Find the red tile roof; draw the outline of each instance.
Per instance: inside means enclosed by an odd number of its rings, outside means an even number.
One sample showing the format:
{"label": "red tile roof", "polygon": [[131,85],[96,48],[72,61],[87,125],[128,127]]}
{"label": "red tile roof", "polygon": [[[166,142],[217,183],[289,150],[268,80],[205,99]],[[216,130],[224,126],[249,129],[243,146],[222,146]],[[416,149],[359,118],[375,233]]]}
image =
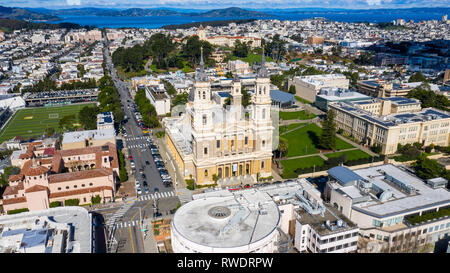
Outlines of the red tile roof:
{"label": "red tile roof", "polygon": [[2,204],[5,205],[20,203],[25,203],[27,202],[26,197],[20,197],[16,198],[12,198],[4,199],[3,200]]}
{"label": "red tile roof", "polygon": [[99,168],[99,169],[88,170],[73,172],[57,174],[53,174],[49,176],[49,183],[56,183],[69,181],[76,180],[86,179],[105,176],[113,175],[113,174],[112,170],[107,169],[103,168]]}
{"label": "red tile roof", "polygon": [[7,195],[11,195],[18,194],[19,190],[23,190],[24,188],[23,182],[18,182],[20,183],[16,186],[8,186],[6,187],[4,193],[3,191],[3,196]]}
{"label": "red tile roof", "polygon": [[21,173],[25,175],[26,176],[36,176],[44,174],[48,172],[49,170],[48,168],[40,165],[33,166],[32,161],[33,160],[29,160],[25,162],[22,168]]}
{"label": "red tile roof", "polygon": [[12,182],[11,181],[23,180],[24,175],[22,174],[19,174],[15,175],[10,175],[8,179],[8,181]]}
{"label": "red tile roof", "polygon": [[47,187],[40,185],[35,185],[25,190],[25,193],[36,192],[43,191],[47,191],[48,189]]}

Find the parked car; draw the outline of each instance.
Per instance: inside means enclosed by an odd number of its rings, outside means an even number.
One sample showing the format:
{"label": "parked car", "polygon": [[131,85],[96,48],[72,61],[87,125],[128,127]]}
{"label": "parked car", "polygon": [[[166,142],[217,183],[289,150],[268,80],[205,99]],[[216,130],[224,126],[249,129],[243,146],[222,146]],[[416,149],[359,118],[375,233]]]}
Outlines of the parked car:
{"label": "parked car", "polygon": [[147,165],[150,165],[150,162],[149,161],[145,161],[146,166]]}
{"label": "parked car", "polygon": [[143,183],[144,186],[148,186],[147,182],[144,180]]}
{"label": "parked car", "polygon": [[154,189],[154,193],[155,193],[159,192],[159,188],[155,187]]}
{"label": "parked car", "polygon": [[141,175],[142,179],[146,179],[146,177],[145,173],[142,173]]}
{"label": "parked car", "polygon": [[132,160],[133,159],[132,155],[129,155],[129,159]]}
{"label": "parked car", "polygon": [[139,186],[136,190],[138,195],[142,194],[142,191],[140,187]]}
{"label": "parked car", "polygon": [[136,188],[140,187],[140,183],[137,179],[135,182]]}
{"label": "parked car", "polygon": [[147,195],[149,192],[150,192],[148,187],[146,186],[144,186],[144,190]]}

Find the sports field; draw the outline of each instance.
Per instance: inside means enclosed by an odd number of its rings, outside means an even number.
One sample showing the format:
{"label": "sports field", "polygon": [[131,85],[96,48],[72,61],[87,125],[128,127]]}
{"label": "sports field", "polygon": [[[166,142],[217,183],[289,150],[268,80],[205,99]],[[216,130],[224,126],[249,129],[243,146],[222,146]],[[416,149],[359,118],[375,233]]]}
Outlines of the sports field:
{"label": "sports field", "polygon": [[10,139],[16,136],[21,136],[25,138],[41,136],[47,127],[53,127],[56,132],[61,132],[59,125],[59,120],[65,116],[73,114],[78,117],[79,110],[86,106],[92,106],[92,104],[76,104],[78,105],[73,105],[50,107],[45,107],[22,109],[17,111],[6,126],[0,133],[0,143]]}

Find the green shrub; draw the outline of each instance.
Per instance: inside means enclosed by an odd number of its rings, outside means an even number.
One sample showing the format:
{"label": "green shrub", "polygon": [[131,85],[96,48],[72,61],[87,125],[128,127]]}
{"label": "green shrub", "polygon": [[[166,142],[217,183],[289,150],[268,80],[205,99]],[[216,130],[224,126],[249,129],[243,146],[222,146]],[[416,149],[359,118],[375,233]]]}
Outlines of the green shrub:
{"label": "green shrub", "polygon": [[155,134],[157,138],[161,138],[165,136],[165,131],[158,131],[160,132],[156,132]]}
{"label": "green shrub", "polygon": [[17,209],[8,211],[7,214],[9,215],[16,214],[24,212],[28,212],[30,210],[27,208],[20,208],[22,209]]}
{"label": "green shrub", "polygon": [[53,203],[52,201],[49,205],[50,208],[58,207],[62,206],[62,202],[60,201],[54,201]]}
{"label": "green shrub", "polygon": [[92,204],[99,204],[101,202],[101,198],[100,195],[96,195],[95,197],[91,197],[91,200]]}
{"label": "green shrub", "polygon": [[80,201],[79,199],[68,199],[64,201],[64,205],[67,206],[78,206]]}
{"label": "green shrub", "polygon": [[186,179],[185,181],[187,185],[187,189],[192,190],[194,190],[194,180],[192,179]]}
{"label": "green shrub", "polygon": [[422,222],[426,222],[427,220],[431,220],[439,218],[443,216],[449,216],[450,214],[450,208],[445,208],[447,209],[440,209],[439,211],[435,212],[426,213],[421,215],[409,216],[406,217],[406,221],[407,220],[412,224],[420,223]]}

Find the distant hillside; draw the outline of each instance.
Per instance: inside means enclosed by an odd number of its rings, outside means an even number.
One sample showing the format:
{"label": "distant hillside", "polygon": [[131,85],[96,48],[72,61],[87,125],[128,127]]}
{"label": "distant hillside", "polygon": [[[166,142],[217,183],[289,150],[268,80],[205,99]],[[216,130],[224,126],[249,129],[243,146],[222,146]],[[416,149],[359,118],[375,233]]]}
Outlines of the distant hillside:
{"label": "distant hillside", "polygon": [[49,24],[45,23],[35,23],[24,21],[18,20],[4,19],[0,19],[0,29],[1,29],[6,32],[11,32],[15,30],[24,29],[56,29],[60,28],[75,29],[81,28],[78,24],[70,23]]}
{"label": "distant hillside", "polygon": [[270,14],[265,13],[261,12],[243,9],[235,7],[231,7],[229,8],[221,9],[217,9],[201,13],[189,13],[190,16],[205,17],[263,17],[270,16]]}
{"label": "distant hillside", "polygon": [[123,10],[113,9],[89,8],[63,9],[58,10],[38,9],[27,9],[30,11],[38,11],[45,14],[54,16],[63,15],[83,15],[98,16],[129,17],[159,16],[180,16],[203,17],[242,17],[251,18],[270,16],[270,14],[233,7],[229,8],[217,9],[204,12],[182,12],[170,9],[162,8],[147,9],[139,8],[132,8]]}
{"label": "distant hillside", "polygon": [[183,24],[178,24],[168,25],[161,27],[164,29],[172,30],[177,29],[187,29],[193,27],[198,27],[201,25],[205,27],[208,26],[216,27],[221,26],[226,26],[231,23],[242,24],[252,22],[256,20],[257,19],[236,19],[234,20],[227,20],[213,21],[199,22]]}
{"label": "distant hillside", "polygon": [[60,19],[57,16],[46,14],[39,13],[20,8],[12,8],[0,6],[0,18],[7,19],[23,20],[40,21],[55,21]]}

